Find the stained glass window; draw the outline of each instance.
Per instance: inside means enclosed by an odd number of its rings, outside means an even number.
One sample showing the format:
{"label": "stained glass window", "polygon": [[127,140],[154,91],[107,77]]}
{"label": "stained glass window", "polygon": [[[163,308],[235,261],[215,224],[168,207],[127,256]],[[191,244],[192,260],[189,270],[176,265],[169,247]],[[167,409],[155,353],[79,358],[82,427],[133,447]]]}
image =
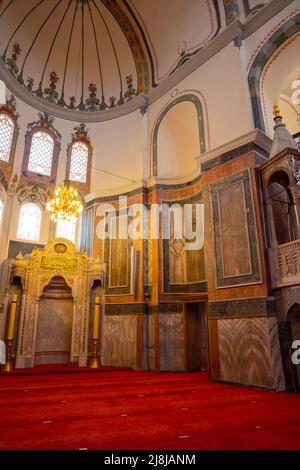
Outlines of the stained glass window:
{"label": "stained glass window", "polygon": [[67,239],[74,243],[75,243],[76,227],[76,221],[72,221],[58,220],[56,228],[56,237],[62,237]]}
{"label": "stained glass window", "polygon": [[14,129],[14,124],[11,118],[5,114],[0,114],[0,160],[7,162],[9,161],[10,154],[13,135]]}
{"label": "stained glass window", "polygon": [[42,213],[40,207],[33,203],[27,203],[22,206],[20,211],[17,237],[20,239],[30,240],[34,241],[38,241],[40,236],[40,230]]}
{"label": "stained glass window", "polygon": [[77,142],[72,145],[71,159],[69,179],[72,181],[74,181],[82,183],[86,183],[87,178],[88,160],[88,156],[89,152],[88,147],[84,142]]}
{"label": "stained glass window", "polygon": [[47,133],[42,131],[38,131],[33,134],[31,145],[30,153],[29,157],[28,170],[42,175],[51,176],[52,160],[53,158],[54,142],[51,136]]}

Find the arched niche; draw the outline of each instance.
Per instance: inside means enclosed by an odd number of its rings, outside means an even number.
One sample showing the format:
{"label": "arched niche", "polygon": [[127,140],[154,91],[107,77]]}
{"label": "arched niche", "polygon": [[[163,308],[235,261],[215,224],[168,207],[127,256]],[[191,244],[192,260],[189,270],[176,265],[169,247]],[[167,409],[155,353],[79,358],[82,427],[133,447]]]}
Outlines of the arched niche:
{"label": "arched niche", "polygon": [[[11,261],[9,276],[12,279],[17,276],[21,278],[24,289],[21,301],[21,307],[18,337],[14,339],[17,343],[16,368],[33,367],[38,353],[44,357],[55,352],[44,347],[40,348],[41,342],[36,345],[37,341],[50,332],[53,340],[55,334],[59,334],[60,327],[64,327],[64,312],[66,312],[66,320],[69,326],[64,332],[70,333],[70,326],[72,323],[72,331],[71,344],[65,349],[66,357],[55,358],[61,362],[64,359],[83,367],[87,366],[88,352],[88,343],[91,289],[96,281],[100,280],[102,286],[104,282],[104,264],[99,260],[92,261],[86,253],[78,252],[74,244],[65,238],[57,238],[48,242],[44,249],[34,249],[29,257],[25,258],[20,255]],[[46,326],[54,323],[58,326],[52,330]],[[43,317],[40,331],[39,320],[42,312]],[[48,345],[56,344],[48,339]],[[54,308],[58,310],[52,315]],[[105,300],[102,295],[101,302]]]}
{"label": "arched niche", "polygon": [[71,352],[72,332],[74,311],[74,301],[71,287],[67,284],[66,279],[62,276],[53,276],[50,281],[44,288],[40,298],[37,319],[37,327],[35,343],[35,355],[34,364],[66,363],[70,363]]}
{"label": "arched niche", "polygon": [[288,243],[298,238],[298,234],[297,219],[295,211],[295,206],[291,192],[289,187],[290,183],[288,174],[284,170],[280,170],[273,173],[270,178],[268,184],[268,194],[272,207],[272,212],[276,238],[278,245]]}
{"label": "arched niche", "polygon": [[[300,22],[300,14],[297,14],[281,26],[266,42],[259,51],[252,64],[248,77],[248,81],[253,111],[254,121],[255,127],[260,129],[271,136],[273,135],[272,108],[274,101],[278,101],[280,106],[288,106],[292,111],[291,106],[278,99],[282,96],[286,100],[287,80],[291,81],[297,78],[297,66],[299,66],[299,46],[300,38],[299,34]],[[292,95],[292,88],[289,93]],[[287,125],[290,125],[288,121]]]}
{"label": "arched niche", "polygon": [[[299,103],[300,91],[300,66],[298,58],[300,47],[300,34],[292,37],[289,42],[284,43],[277,52],[277,55],[269,61],[262,74],[260,90],[262,99],[262,110],[266,132],[272,139],[273,135],[274,122],[273,109],[273,104],[278,103],[282,117],[287,128],[292,135],[297,133],[300,130],[298,121],[300,109]],[[293,85],[298,87],[296,89],[292,87]]]}
{"label": "arched niche", "polygon": [[177,178],[187,176],[193,173],[197,167],[195,158],[206,151],[203,111],[202,105],[200,99],[194,95],[184,95],[177,98],[168,105],[163,111],[156,122],[153,134],[153,176],[158,176],[162,178]]}

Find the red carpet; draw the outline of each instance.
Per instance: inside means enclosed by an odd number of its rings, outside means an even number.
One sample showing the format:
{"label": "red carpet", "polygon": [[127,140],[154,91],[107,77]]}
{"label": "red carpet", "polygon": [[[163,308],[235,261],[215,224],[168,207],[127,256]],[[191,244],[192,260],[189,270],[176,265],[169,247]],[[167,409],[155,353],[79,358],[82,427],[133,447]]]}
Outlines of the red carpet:
{"label": "red carpet", "polygon": [[65,365],[61,364],[54,364],[52,365],[38,365],[33,368],[21,369],[16,369],[11,372],[7,373],[0,371],[0,376],[2,375],[7,377],[11,376],[30,375],[46,375],[51,374],[86,373],[84,372],[92,373],[113,372],[117,371],[132,370],[127,367],[116,367],[104,366],[98,369],[82,368],[83,367]]}
{"label": "red carpet", "polygon": [[222,384],[211,383],[207,373],[160,373],[125,371],[94,373],[90,372],[78,373],[20,376],[0,376],[0,449],[103,449],[107,450],[120,449],[266,449],[300,449],[300,395],[262,391]]}

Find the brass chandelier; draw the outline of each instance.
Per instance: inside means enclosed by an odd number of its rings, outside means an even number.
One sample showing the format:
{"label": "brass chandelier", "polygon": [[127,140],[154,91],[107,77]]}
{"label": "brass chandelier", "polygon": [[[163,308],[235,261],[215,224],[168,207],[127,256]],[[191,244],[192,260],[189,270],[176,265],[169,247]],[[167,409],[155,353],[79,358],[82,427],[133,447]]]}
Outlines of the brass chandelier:
{"label": "brass chandelier", "polygon": [[70,186],[70,180],[65,180],[63,185],[58,187],[55,191],[54,196],[47,204],[47,210],[51,213],[51,218],[55,223],[59,220],[70,221],[75,221],[79,216],[83,209],[82,202],[77,190],[74,187]]}

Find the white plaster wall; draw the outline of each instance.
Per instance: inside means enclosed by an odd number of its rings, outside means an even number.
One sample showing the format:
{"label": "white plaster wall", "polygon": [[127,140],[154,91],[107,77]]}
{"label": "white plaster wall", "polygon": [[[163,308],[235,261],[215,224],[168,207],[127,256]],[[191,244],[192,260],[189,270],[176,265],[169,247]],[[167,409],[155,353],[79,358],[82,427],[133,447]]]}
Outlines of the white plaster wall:
{"label": "white plaster wall", "polygon": [[[286,98],[292,105],[292,97],[294,90],[292,87],[292,82],[300,77],[300,65],[297,59],[300,48],[300,34],[292,40],[286,48],[284,43],[277,51],[276,60],[270,59],[262,74],[261,93],[262,109],[267,135],[273,138],[274,133],[273,129],[274,125],[272,109],[274,102],[278,103],[284,121],[288,127],[290,132],[294,133],[300,130],[296,124],[297,117],[296,113],[291,113],[279,98],[279,95],[285,91]],[[294,106],[294,108],[300,110],[299,106]]]}
{"label": "white plaster wall", "polygon": [[[126,116],[113,120],[100,123],[90,123],[86,125],[91,139],[93,150],[91,191],[122,186],[124,182],[140,180],[142,177],[142,161],[141,157],[142,137],[142,122],[140,112],[138,111]],[[17,110],[20,115],[19,122],[20,128],[20,132],[17,145],[14,167],[14,172],[20,174],[24,150],[24,141],[28,123],[38,120],[38,111],[17,99]],[[61,184],[65,177],[65,173],[67,157],[67,146],[72,139],[71,135],[75,126],[80,123],[64,120],[56,117],[54,121],[54,126],[62,135],[59,159],[57,182]],[[105,171],[113,173],[118,176],[112,176],[100,171],[101,169]]]}
{"label": "white plaster wall", "polygon": [[[253,129],[252,111],[250,105],[249,94],[245,86],[245,79],[241,66],[241,58],[239,49],[232,42],[198,69],[178,84],[172,91],[167,93],[155,102],[149,108],[149,134],[152,136],[156,121],[164,108],[176,97],[185,94],[195,94],[200,98],[203,108],[206,133],[206,147],[207,151],[220,146],[248,132]],[[152,143],[150,136],[149,149],[152,155]],[[183,174],[179,176],[187,176]]]}
{"label": "white plaster wall", "polygon": [[[166,106],[177,97],[184,94],[196,94],[201,100],[204,114],[206,145],[207,151],[223,145],[253,130],[253,119],[247,81],[248,70],[256,54],[269,35],[286,20],[300,10],[299,0],[296,0],[245,40],[241,49],[237,48],[232,42],[178,84],[170,91],[150,105],[146,115],[142,116],[139,110],[120,118],[100,123],[87,125],[94,151],[92,166],[91,192],[100,194],[121,192],[124,187],[128,190],[140,184],[142,179],[150,176],[150,156],[152,152],[152,134],[157,119]],[[20,133],[17,145],[14,169],[14,173],[20,174],[24,150],[24,138],[28,123],[37,120],[37,110],[17,100],[17,106],[19,114]],[[57,182],[61,184],[65,176],[67,144],[70,142],[73,129],[78,123],[55,118],[55,126],[63,136],[59,162]],[[167,159],[162,172],[162,177],[185,177],[191,170],[183,165],[175,175],[172,168],[172,163]],[[9,239],[15,239],[19,210],[19,205],[15,202],[13,209],[9,234]],[[49,217],[45,212],[40,242],[45,243],[49,235]],[[161,147],[166,148],[168,144],[166,140]],[[181,125],[179,121],[178,130],[179,136]]]}
{"label": "white plaster wall", "polygon": [[191,53],[203,46],[212,38],[217,30],[217,20],[212,0],[188,0],[187,3],[182,0],[153,0],[149,1],[141,0],[131,0],[131,3],[139,20],[143,25],[152,54],[157,72],[156,81],[160,82],[166,78],[176,66],[182,52]]}
{"label": "white plaster wall", "polygon": [[200,151],[199,130],[197,113],[195,105],[189,101],[184,101],[179,103],[170,109],[161,121],[158,132],[157,143],[158,175],[164,178],[176,178],[185,175],[191,174],[195,171],[197,167],[195,158],[199,155]]}
{"label": "white plaster wall", "polygon": [[[142,121],[140,112],[137,111],[129,115],[106,122],[87,125],[93,148],[91,183],[91,192],[105,191],[109,190],[118,193],[119,189],[125,185],[129,186],[136,181],[140,182],[143,175],[143,161],[142,152],[143,144]],[[19,121],[20,131],[16,149],[13,173],[20,175],[22,166],[26,130],[29,122],[38,121],[38,111],[17,99],[17,110],[20,115]],[[73,129],[78,123],[55,118],[54,126],[62,135],[57,177],[57,184],[62,184],[65,176],[67,157],[67,146],[70,142]],[[15,200],[14,202],[9,230],[9,239],[16,240],[20,204]],[[40,239],[40,243],[47,243],[49,236],[49,225],[50,221],[47,211],[44,211]],[[9,89],[6,94],[10,94]]]}

